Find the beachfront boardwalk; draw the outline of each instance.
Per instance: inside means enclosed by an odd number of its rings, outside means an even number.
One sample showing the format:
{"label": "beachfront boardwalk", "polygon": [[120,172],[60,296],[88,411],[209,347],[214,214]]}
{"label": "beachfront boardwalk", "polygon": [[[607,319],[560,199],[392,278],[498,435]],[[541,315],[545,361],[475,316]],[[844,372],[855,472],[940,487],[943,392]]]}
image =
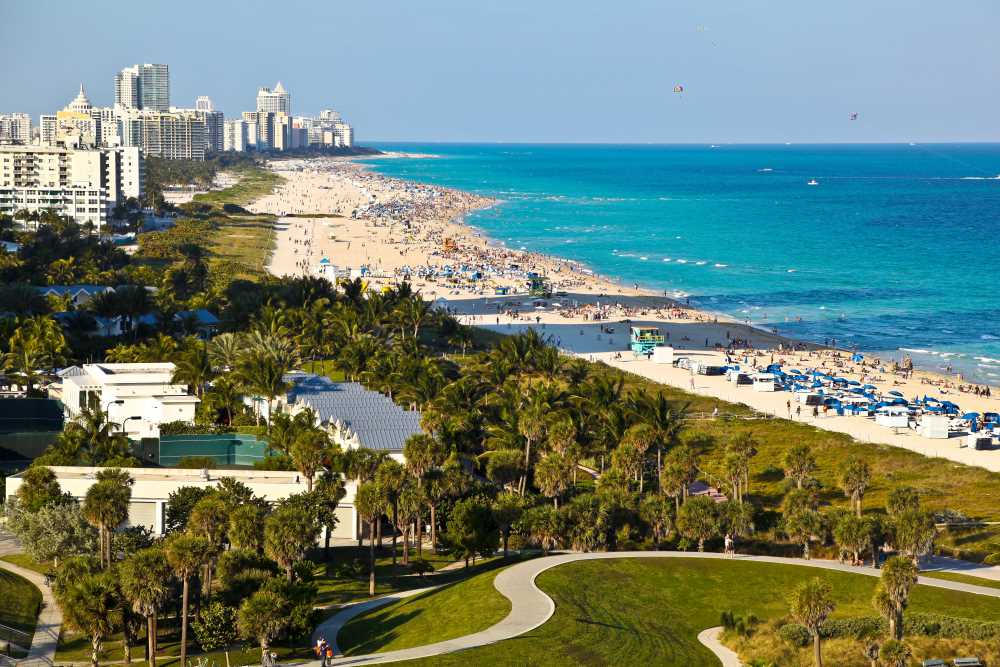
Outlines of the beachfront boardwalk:
{"label": "beachfront boardwalk", "polygon": [[[537,576],[548,569],[576,561],[630,558],[701,558],[729,560],[724,554],[715,553],[656,551],[627,552],[563,553],[517,563],[501,571],[494,580],[494,587],[511,602],[511,610],[505,619],[485,630],[458,638],[417,647],[386,652],[336,658],[332,665],[362,665],[386,663],[435,656],[490,644],[522,635],[544,624],[555,612],[555,602],[534,584]],[[415,595],[430,589],[422,589],[375,599],[347,607],[319,627],[313,639],[322,635],[332,642],[334,631],[340,629],[351,618],[405,596]],[[869,567],[855,567],[832,561],[760,556],[738,556],[735,560],[780,564],[823,569],[879,577],[882,571]],[[1000,598],[1000,589],[991,588],[920,576],[919,583],[934,587]],[[723,666],[738,665],[728,653],[716,652],[710,643],[701,642],[718,655]],[[317,660],[311,665],[320,665]]]}

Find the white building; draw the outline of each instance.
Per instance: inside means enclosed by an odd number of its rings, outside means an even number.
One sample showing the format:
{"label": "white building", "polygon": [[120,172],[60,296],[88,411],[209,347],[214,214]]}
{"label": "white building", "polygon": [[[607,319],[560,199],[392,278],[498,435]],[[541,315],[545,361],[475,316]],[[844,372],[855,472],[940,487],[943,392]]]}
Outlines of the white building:
{"label": "white building", "polygon": [[[255,495],[273,503],[307,490],[306,482],[297,472],[245,470],[199,470],[168,468],[124,468],[133,481],[127,519],[120,527],[141,526],[149,528],[156,536],[163,535],[165,527],[165,510],[170,494],[184,487],[211,488],[216,486],[223,477],[232,478],[246,485]],[[88,489],[96,483],[96,474],[101,468],[91,467],[50,466],[62,490],[81,502],[85,497]],[[334,538],[356,539],[358,522],[354,504],[356,485],[352,480],[345,483],[346,495],[336,509],[338,524],[330,536]],[[23,481],[23,472],[6,478],[6,490],[8,498],[14,498]],[[326,531],[318,540],[323,542]]]}
{"label": "white building", "polygon": [[214,111],[214,106],[212,101],[210,97],[206,96],[199,96],[196,100],[195,108],[200,111]]}
{"label": "white building", "polygon": [[84,408],[98,408],[107,414],[108,420],[118,425],[118,430],[135,439],[159,436],[159,425],[176,421],[193,422],[199,398],[187,394],[186,385],[173,383],[174,363],[165,363],[87,364],[71,367],[60,372],[61,384],[49,393],[63,402],[67,419],[78,417]]}
{"label": "white building", "polygon": [[290,95],[279,81],[273,90],[264,86],[258,90],[257,97],[257,111],[261,112],[280,113],[291,116]]}
{"label": "white building", "polygon": [[132,109],[121,109],[119,115],[122,131],[122,145],[135,146],[141,147],[145,155],[167,159],[204,160],[208,145],[208,126],[202,112],[191,110],[179,110],[175,112]]}
{"label": "white building", "polygon": [[164,64],[138,64],[121,70],[115,77],[115,104],[127,108],[144,109],[154,111],[167,111],[170,107],[169,67]]}
{"label": "white building", "polygon": [[223,150],[228,151],[243,152],[247,150],[248,138],[248,130],[246,121],[238,120],[227,120],[224,122],[223,139]]}
{"label": "white building", "polygon": [[0,114],[0,143],[28,143],[31,138],[31,131],[32,127],[30,115],[23,113],[19,113],[15,112],[10,114]]}

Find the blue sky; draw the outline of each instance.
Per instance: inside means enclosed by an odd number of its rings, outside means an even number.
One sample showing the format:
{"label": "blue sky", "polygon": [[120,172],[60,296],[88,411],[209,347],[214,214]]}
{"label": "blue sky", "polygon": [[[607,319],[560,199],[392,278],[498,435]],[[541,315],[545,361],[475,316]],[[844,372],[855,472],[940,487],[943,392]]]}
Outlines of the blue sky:
{"label": "blue sky", "polygon": [[[0,0],[0,111],[51,112],[67,104],[82,81],[95,105],[112,102],[114,72],[135,62],[164,62],[171,66],[172,103],[192,107],[196,96],[207,93],[228,116],[253,108],[256,88],[281,80],[292,95],[293,113],[314,113],[331,106],[355,124],[357,140],[577,142],[1000,141],[1000,2],[993,0],[924,1],[902,0],[757,0],[637,1],[489,0],[273,1],[67,2],[63,0]],[[686,88],[682,96],[670,92],[677,83]]]}

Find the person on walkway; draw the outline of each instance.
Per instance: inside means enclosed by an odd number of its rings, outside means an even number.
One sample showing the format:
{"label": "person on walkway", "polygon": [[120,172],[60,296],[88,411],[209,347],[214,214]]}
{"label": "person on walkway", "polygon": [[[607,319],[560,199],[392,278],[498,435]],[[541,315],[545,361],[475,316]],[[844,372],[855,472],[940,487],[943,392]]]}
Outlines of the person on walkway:
{"label": "person on walkway", "polygon": [[735,555],[734,549],[734,545],[732,537],[728,532],[724,539],[724,555],[731,558]]}

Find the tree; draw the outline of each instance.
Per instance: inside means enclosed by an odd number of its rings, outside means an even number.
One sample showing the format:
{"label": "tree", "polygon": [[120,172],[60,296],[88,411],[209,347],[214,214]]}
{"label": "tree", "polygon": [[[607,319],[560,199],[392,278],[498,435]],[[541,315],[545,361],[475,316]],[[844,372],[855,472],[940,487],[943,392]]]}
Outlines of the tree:
{"label": "tree", "polygon": [[182,581],[182,614],[181,637],[181,664],[186,666],[187,648],[187,635],[189,612],[189,585],[191,576],[208,561],[212,553],[212,545],[206,538],[182,533],[178,533],[170,536],[165,543],[165,552],[166,558],[175,575]]}
{"label": "tree", "polygon": [[204,565],[203,588],[207,596],[211,597],[213,569],[216,557],[223,549],[229,518],[227,505],[216,493],[204,497],[197,502],[193,508],[189,517],[187,529],[190,534],[203,537],[211,544],[211,550]]}
{"label": "tree", "polygon": [[203,608],[192,625],[199,645],[205,653],[223,650],[226,658],[226,666],[230,667],[229,648],[239,638],[238,625],[238,614],[233,608],[216,601]]}
{"label": "tree", "polygon": [[572,469],[569,462],[564,455],[557,452],[550,452],[537,464],[535,474],[535,481],[544,496],[552,498],[554,507],[558,508],[559,499],[569,486]]}
{"label": "tree", "polygon": [[264,539],[263,523],[265,519],[260,508],[252,504],[244,504],[230,511],[227,533],[229,541],[233,548],[261,553],[263,549]]}
{"label": "tree", "polygon": [[213,493],[213,489],[189,486],[179,488],[168,495],[165,511],[164,525],[167,533],[178,532],[186,529],[191,512],[196,504],[203,498]]}
{"label": "tree", "polygon": [[718,508],[716,502],[707,496],[697,496],[684,503],[680,508],[677,515],[677,527],[680,533],[689,539],[697,541],[699,551],[704,552],[704,542],[718,534],[720,526]]}
{"label": "tree", "polygon": [[664,464],[660,476],[661,491],[674,498],[678,513],[682,504],[687,498],[690,485],[696,478],[697,472],[697,456],[689,447],[681,445],[670,450],[664,460]]}
{"label": "tree", "polygon": [[800,444],[792,447],[786,453],[784,459],[785,474],[796,482],[796,489],[802,489],[806,480],[810,479],[817,466],[816,461],[808,445]]}
{"label": "tree", "polygon": [[846,554],[850,554],[852,564],[861,564],[863,560],[862,554],[866,553],[871,547],[872,538],[870,526],[862,517],[845,513],[834,526],[833,532],[834,538],[840,550],[840,557],[843,561]]}
{"label": "tree", "polygon": [[790,612],[795,619],[808,630],[813,640],[814,664],[818,667],[822,667],[822,661],[820,627],[834,610],[835,606],[832,597],[832,589],[830,584],[818,578],[814,578],[797,586],[789,600]]}
{"label": "tree", "polygon": [[106,567],[110,567],[112,559],[110,532],[128,517],[128,508],[131,497],[131,485],[133,481],[123,470],[111,468],[104,468],[97,473],[97,482],[88,489],[84,498],[83,509],[86,519],[99,530],[101,562]]}
{"label": "tree", "polygon": [[424,499],[422,491],[416,484],[408,480],[399,494],[397,505],[397,530],[402,533],[403,541],[403,566],[409,566],[409,540],[411,525],[419,522],[421,510],[424,503]]}
{"label": "tree", "polygon": [[[377,486],[384,496],[387,507],[392,510],[392,523],[394,527],[398,524],[398,499],[406,480],[405,468],[398,462],[392,459],[386,459],[379,466],[376,472],[375,478]],[[392,561],[395,569],[397,553],[397,534],[393,529],[392,538]]]}
{"label": "tree", "polygon": [[170,581],[172,573],[163,550],[155,547],[141,550],[132,555],[120,564],[118,571],[119,581],[123,595],[131,603],[133,611],[146,619],[147,629],[147,659],[151,667],[156,667],[157,637],[157,617],[171,590]]}
{"label": "tree", "polygon": [[753,505],[749,502],[730,499],[720,505],[720,520],[724,531],[734,537],[745,537],[753,533],[755,528],[754,524],[755,510]]}
{"label": "tree", "polygon": [[511,449],[499,449],[488,452],[483,456],[487,457],[486,475],[489,480],[501,487],[508,488],[514,488],[514,483],[524,475],[523,455],[519,450]]}
{"label": "tree", "polygon": [[886,667],[907,667],[910,663],[912,656],[912,651],[908,645],[900,641],[890,639],[883,644],[879,650],[879,658]]}
{"label": "tree", "polygon": [[914,563],[918,563],[921,557],[931,552],[936,534],[936,528],[932,512],[916,509],[906,509],[896,515],[894,524],[895,528],[894,542],[898,549],[912,558]]}
{"label": "tree", "polygon": [[639,516],[650,528],[655,548],[659,551],[662,543],[669,534],[674,522],[674,506],[668,497],[662,494],[649,494],[643,498],[639,506]]}
{"label": "tree", "polygon": [[57,569],[59,565],[59,560],[79,555],[96,553],[98,549],[98,536],[96,531],[87,520],[80,505],[75,502],[48,504],[35,511],[26,511],[18,500],[8,503],[6,528],[17,537],[28,555],[38,562],[53,561]]}
{"label": "tree", "polygon": [[889,515],[894,517],[907,510],[917,510],[920,506],[919,496],[917,490],[912,487],[906,486],[900,486],[892,489],[889,493],[886,508]]}
{"label": "tree", "polygon": [[90,637],[91,643],[91,667],[98,667],[99,655],[104,641],[113,634],[121,622],[121,605],[115,578],[110,572],[85,574],[59,592],[59,600],[65,622],[73,629]]}
{"label": "tree", "polygon": [[455,504],[448,523],[447,533],[448,541],[457,557],[464,558],[467,567],[470,557],[474,560],[477,555],[488,556],[495,551],[498,539],[498,529],[489,506],[484,502],[476,498],[464,498]]}
{"label": "tree", "polygon": [[535,543],[539,545],[545,555],[559,543],[560,528],[558,512],[554,508],[547,505],[542,505],[530,509],[524,512],[520,523],[525,534]]}
{"label": "tree", "polygon": [[313,488],[313,481],[318,472],[323,468],[324,462],[331,452],[330,441],[326,433],[317,429],[312,429],[299,434],[293,442],[290,451],[293,463],[306,480],[307,484],[307,491],[311,492]]}
{"label": "tree", "polygon": [[206,384],[212,379],[214,373],[207,346],[203,341],[194,343],[179,356],[175,363],[175,369],[172,381],[179,384],[185,384],[193,389],[195,395],[201,398],[204,394]]}
{"label": "tree", "polygon": [[880,583],[875,595],[874,604],[879,611],[888,615],[890,631],[890,637],[897,640],[902,640],[903,634],[903,613],[908,604],[908,599],[910,591],[917,582],[918,576],[918,569],[912,560],[898,556],[894,556],[886,561],[882,569]]}
{"label": "tree", "polygon": [[266,519],[264,529],[264,550],[266,555],[278,563],[284,570],[288,583],[293,580],[294,566],[304,558],[308,549],[315,545],[320,528],[307,511],[292,504],[283,504]]}
{"label": "tree", "polygon": [[810,559],[809,544],[822,529],[822,518],[817,509],[817,503],[813,493],[805,489],[794,489],[787,494],[782,505],[783,514],[782,527],[783,532],[794,542],[803,546],[803,558]]}
{"label": "tree", "polygon": [[841,486],[846,494],[850,499],[858,517],[862,516],[862,503],[864,495],[871,481],[871,468],[866,461],[856,459],[849,462],[843,469],[841,477]]}
{"label": "tree", "polygon": [[551,408],[546,394],[542,389],[535,387],[529,393],[525,404],[519,414],[517,425],[519,434],[524,438],[525,446],[524,467],[525,471],[521,478],[520,491],[523,497],[530,481],[532,444],[542,439],[545,435],[547,414]]}
{"label": "tree", "polygon": [[271,643],[284,629],[288,621],[284,600],[281,595],[271,590],[261,589],[255,593],[243,603],[239,610],[238,615],[237,627],[241,636],[247,639],[255,639],[261,648],[262,658],[267,652]]}
{"label": "tree", "polygon": [[375,577],[375,541],[376,523],[381,517],[385,510],[385,504],[384,497],[375,482],[370,481],[361,484],[357,489],[355,496],[355,507],[362,520],[369,523],[369,595],[374,597],[376,584]]}
{"label": "tree", "polygon": [[524,511],[524,502],[522,498],[513,492],[507,491],[497,495],[491,506],[494,521],[499,529],[502,540],[504,558],[508,558],[508,547],[510,534],[513,526],[518,522]]}
{"label": "tree", "polygon": [[46,466],[31,466],[22,475],[22,483],[16,494],[21,507],[27,512],[35,512],[45,506],[59,501],[62,497],[61,488],[54,472]]}

